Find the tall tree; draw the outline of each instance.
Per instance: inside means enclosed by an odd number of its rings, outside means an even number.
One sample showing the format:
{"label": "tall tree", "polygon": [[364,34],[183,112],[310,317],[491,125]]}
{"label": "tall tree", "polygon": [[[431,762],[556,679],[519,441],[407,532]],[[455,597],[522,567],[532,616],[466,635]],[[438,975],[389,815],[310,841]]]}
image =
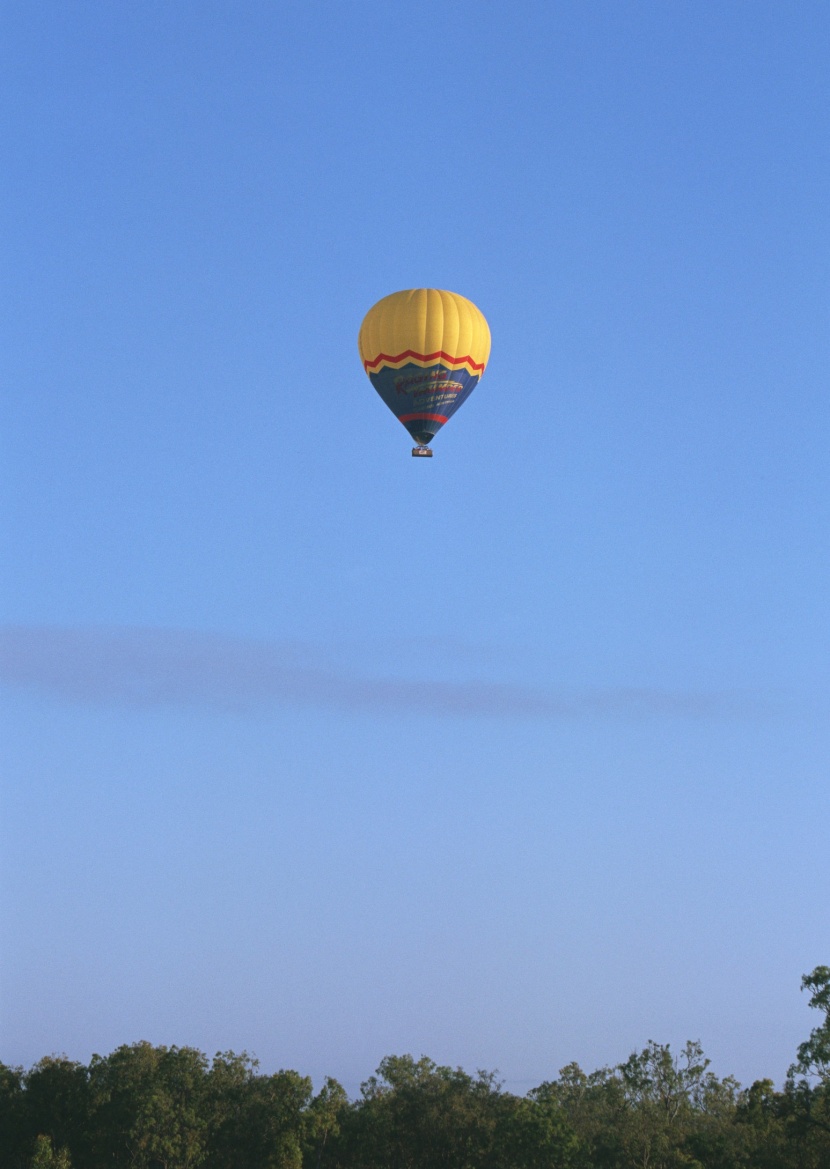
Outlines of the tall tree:
{"label": "tall tree", "polygon": [[53,1150],[71,1149],[74,1166],[81,1169],[89,1163],[92,1141],[92,1110],[88,1068],[63,1056],[50,1056],[42,1059],[27,1072],[25,1078],[25,1114],[27,1131],[31,1139],[34,1135],[48,1137]]}
{"label": "tall tree", "polygon": [[24,1090],[24,1073],[22,1068],[10,1066],[0,1063],[0,1165],[7,1166],[11,1169],[22,1169],[27,1155],[27,1132],[24,1114],[25,1103]]}
{"label": "tall tree", "polygon": [[196,1169],[206,1156],[206,1125],[201,1108],[207,1065],[206,1057],[198,1049],[157,1046],[143,1042],[120,1047],[107,1057],[93,1056],[90,1066],[90,1083],[95,1119],[96,1161],[113,1169]]}
{"label": "tall tree", "polygon": [[257,1074],[257,1062],[245,1054],[221,1053],[215,1057],[208,1077],[207,1098],[210,1102],[209,1121],[210,1135],[206,1169],[297,1169],[301,1167],[308,1108],[312,1097],[312,1080],[293,1071],[281,1071],[269,1076]]}
{"label": "tall tree", "polygon": [[810,992],[809,1006],[823,1013],[823,1020],[798,1047],[796,1060],[789,1068],[786,1087],[792,1141],[798,1145],[801,1159],[807,1169],[817,1166],[823,1169],[830,1165],[830,967],[822,965],[802,977],[801,988]]}
{"label": "tall tree", "polygon": [[817,1081],[822,1086],[830,1085],[830,966],[818,966],[809,974],[802,977],[801,989],[810,991],[809,1007],[823,1012],[824,1016],[823,1021],[811,1031],[809,1038],[799,1046],[796,1061],[789,1070],[792,1076],[801,1075]]}
{"label": "tall tree", "polygon": [[322,1169],[326,1152],[330,1141],[338,1136],[341,1130],[341,1120],[347,1115],[349,1106],[347,1094],[337,1080],[326,1077],[323,1087],[312,1100],[306,1114],[305,1133],[305,1157],[304,1162],[308,1169]]}
{"label": "tall tree", "polygon": [[480,1071],[473,1077],[461,1069],[439,1066],[424,1056],[418,1060],[408,1055],[387,1057],[361,1089],[361,1098],[340,1115],[340,1137],[335,1141],[330,1164],[341,1169],[568,1169],[575,1164],[576,1140],[561,1109],[555,1099],[522,1099],[503,1091],[494,1073]]}

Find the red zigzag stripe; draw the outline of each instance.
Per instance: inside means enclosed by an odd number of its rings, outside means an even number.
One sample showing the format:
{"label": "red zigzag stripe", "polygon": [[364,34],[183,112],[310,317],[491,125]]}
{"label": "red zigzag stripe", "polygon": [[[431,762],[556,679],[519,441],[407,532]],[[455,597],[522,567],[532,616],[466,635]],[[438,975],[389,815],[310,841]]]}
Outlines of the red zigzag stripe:
{"label": "red zigzag stripe", "polygon": [[381,353],[373,361],[364,361],[364,365],[367,370],[376,366],[383,361],[391,363],[396,363],[407,358],[414,358],[425,362],[439,359],[443,359],[452,364],[458,364],[462,363],[469,364],[472,368],[483,372],[485,363],[476,363],[470,356],[454,357],[443,351],[439,351],[429,354],[420,354],[411,350],[407,350],[396,356],[392,356]]}

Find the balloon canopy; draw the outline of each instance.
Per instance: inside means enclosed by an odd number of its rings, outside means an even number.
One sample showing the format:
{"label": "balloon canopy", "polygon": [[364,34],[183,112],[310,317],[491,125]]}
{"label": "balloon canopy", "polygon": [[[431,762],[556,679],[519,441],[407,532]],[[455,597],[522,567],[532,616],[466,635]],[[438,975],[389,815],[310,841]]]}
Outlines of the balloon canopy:
{"label": "balloon canopy", "polygon": [[437,289],[414,289],[397,292],[383,298],[370,309],[363,321],[358,338],[359,353],[365,369],[376,391],[418,444],[414,453],[431,453],[423,449],[470,395],[482,376],[489,357],[491,341],[489,327],[482,313],[471,301],[455,293]]}

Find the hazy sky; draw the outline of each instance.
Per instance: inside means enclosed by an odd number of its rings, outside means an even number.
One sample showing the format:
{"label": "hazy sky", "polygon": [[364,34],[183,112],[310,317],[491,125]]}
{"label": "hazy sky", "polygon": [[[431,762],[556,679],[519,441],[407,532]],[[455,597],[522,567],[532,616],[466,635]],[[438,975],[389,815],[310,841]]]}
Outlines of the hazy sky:
{"label": "hazy sky", "polygon": [[[2,833],[1,1060],[27,1064],[54,1050],[81,1059],[136,1039],[256,1052],[265,1067],[339,1076],[351,1091],[390,1052],[499,1071],[522,1091],[576,1059],[590,1070],[646,1043],[700,1039],[719,1073],[781,1078],[812,1023],[798,979],[830,955],[830,413],[828,345],[830,11],[825,3],[538,0],[534,2],[6,2],[0,28],[2,164]],[[480,386],[422,461],[363,373],[355,344],[362,316],[381,295],[418,285],[452,289],[475,300],[492,325],[493,357]]]}

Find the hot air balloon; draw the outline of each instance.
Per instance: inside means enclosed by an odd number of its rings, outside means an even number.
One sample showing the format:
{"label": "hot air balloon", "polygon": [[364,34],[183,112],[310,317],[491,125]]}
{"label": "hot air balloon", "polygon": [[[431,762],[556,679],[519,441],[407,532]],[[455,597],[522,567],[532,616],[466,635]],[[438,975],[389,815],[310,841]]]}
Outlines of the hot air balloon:
{"label": "hot air balloon", "polygon": [[433,456],[428,443],[470,395],[483,374],[489,356],[491,343],[489,327],[482,313],[471,301],[453,292],[423,288],[397,292],[383,298],[370,309],[363,321],[358,338],[359,353],[365,370],[378,394],[418,443],[412,451],[413,456]]}

